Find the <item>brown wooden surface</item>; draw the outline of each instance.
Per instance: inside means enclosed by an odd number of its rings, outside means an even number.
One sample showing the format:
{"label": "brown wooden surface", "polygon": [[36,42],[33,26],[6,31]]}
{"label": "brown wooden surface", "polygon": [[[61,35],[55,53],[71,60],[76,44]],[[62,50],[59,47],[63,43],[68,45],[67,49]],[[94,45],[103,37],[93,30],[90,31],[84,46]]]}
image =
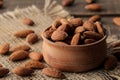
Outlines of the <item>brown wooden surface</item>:
{"label": "brown wooden surface", "polygon": [[[63,7],[68,11],[69,11],[71,15],[83,17],[87,18],[85,17],[90,16],[94,14],[99,14],[103,16],[102,19],[102,20],[104,23],[105,24],[110,27],[110,28],[112,32],[113,33],[119,35],[118,33],[120,33],[120,28],[113,24],[112,19],[112,18],[116,16],[120,16],[120,0],[96,0],[96,2],[101,4],[103,6],[103,10],[99,12],[95,12],[87,11],[84,9],[84,7],[86,4],[84,0],[76,0],[73,6],[67,7]],[[23,8],[28,6],[35,5],[39,8],[42,9],[44,4],[44,0],[4,0],[4,6],[1,10],[0,8],[0,13],[3,13],[7,11],[11,11],[15,9],[17,7]],[[58,4],[61,4],[61,0],[56,0],[60,3]]]}

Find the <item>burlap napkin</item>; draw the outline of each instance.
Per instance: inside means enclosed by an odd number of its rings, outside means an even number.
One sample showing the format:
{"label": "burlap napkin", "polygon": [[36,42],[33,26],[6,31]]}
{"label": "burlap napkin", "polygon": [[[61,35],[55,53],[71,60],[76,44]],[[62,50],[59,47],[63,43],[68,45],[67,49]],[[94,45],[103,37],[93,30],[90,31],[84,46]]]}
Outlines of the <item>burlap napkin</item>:
{"label": "burlap napkin", "polygon": [[[3,14],[0,15],[0,44],[7,42],[11,44],[10,45],[11,47],[17,45],[22,44],[26,44],[30,46],[32,49],[32,50],[41,52],[41,50],[42,40],[39,40],[39,42],[33,45],[30,45],[23,39],[19,39],[13,36],[13,33],[17,31],[26,29],[30,29],[34,30],[37,34],[40,34],[45,28],[50,26],[51,23],[56,16],[69,17],[70,17],[69,13],[62,8],[64,7],[62,7],[55,2],[57,1],[45,0],[46,2],[45,8],[43,10],[39,10],[36,6],[26,7],[28,8],[20,9],[18,8],[11,12],[7,12]],[[120,79],[120,65],[118,65],[115,69],[111,71],[107,71],[103,69],[90,71],[91,72],[79,73],[70,73],[64,72],[66,79],[63,80],[113,80],[113,76]],[[41,73],[41,70],[36,70],[34,74],[33,72],[33,75],[28,77],[21,77],[16,75],[11,72],[6,76],[2,78],[0,78],[0,80],[57,80],[54,78],[48,77]],[[13,62],[9,61],[8,58],[9,55],[4,56],[0,55],[0,64],[4,64],[3,65],[11,70],[16,66],[21,64],[26,61]],[[31,27],[24,25],[21,21],[22,17],[23,19],[24,17],[28,17],[32,19],[35,22],[35,26]],[[114,34],[107,39],[107,41],[111,42],[118,39]]]}

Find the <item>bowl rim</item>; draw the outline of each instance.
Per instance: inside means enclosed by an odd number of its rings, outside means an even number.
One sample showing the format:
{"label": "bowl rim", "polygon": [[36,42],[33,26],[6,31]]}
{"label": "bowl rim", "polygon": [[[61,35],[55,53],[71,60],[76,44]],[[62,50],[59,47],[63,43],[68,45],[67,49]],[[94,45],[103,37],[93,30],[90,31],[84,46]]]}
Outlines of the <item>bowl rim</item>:
{"label": "bowl rim", "polygon": [[50,40],[44,37],[44,32],[50,28],[49,26],[48,28],[47,28],[43,31],[41,37],[42,35],[43,40],[44,42],[44,40],[53,45],[57,46],[61,46],[64,47],[62,46],[66,47],[64,46],[69,47],[83,47],[90,46],[98,44],[107,38],[108,34],[107,35],[107,30],[105,28],[105,33],[104,37],[103,37],[99,40],[95,42],[87,44],[82,45],[84,44],[81,45],[63,45],[57,44],[54,42],[53,42]]}

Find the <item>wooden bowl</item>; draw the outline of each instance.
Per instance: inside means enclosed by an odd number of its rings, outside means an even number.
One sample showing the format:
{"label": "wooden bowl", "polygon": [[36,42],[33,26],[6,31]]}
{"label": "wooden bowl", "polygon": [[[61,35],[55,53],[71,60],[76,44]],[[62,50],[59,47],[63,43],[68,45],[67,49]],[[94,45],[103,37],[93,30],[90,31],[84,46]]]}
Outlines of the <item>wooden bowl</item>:
{"label": "wooden bowl", "polygon": [[101,64],[104,60],[106,56],[107,52],[107,48],[106,39],[107,35],[106,35],[101,39],[100,40],[93,43],[82,45],[63,45],[57,44],[44,37],[44,35],[42,35],[43,41],[43,53],[44,59],[48,65],[50,65],[52,67],[59,69],[63,71],[77,72],[81,72],[88,71],[97,67],[101,65]]}

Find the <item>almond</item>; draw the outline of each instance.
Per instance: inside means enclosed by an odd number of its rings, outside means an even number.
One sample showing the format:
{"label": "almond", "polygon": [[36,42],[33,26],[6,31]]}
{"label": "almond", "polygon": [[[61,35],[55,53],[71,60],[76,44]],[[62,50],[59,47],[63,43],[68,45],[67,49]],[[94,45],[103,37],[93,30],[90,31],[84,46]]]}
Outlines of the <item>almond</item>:
{"label": "almond", "polygon": [[100,9],[102,8],[100,4],[94,3],[93,4],[89,4],[85,6],[86,11],[87,10],[96,11],[102,10]]}
{"label": "almond", "polygon": [[29,18],[26,18],[22,19],[22,22],[26,25],[33,26],[34,24],[33,20]]}
{"label": "almond", "polygon": [[88,3],[90,3],[88,4],[93,3],[94,0],[85,0],[87,4]]}
{"label": "almond", "polygon": [[54,29],[50,29],[46,31],[43,33],[43,34],[45,38],[50,39],[52,34],[55,30]]}
{"label": "almond", "polygon": [[114,19],[113,17],[113,22],[118,26],[120,26],[120,17],[115,17]]}
{"label": "almond", "polygon": [[62,0],[62,5],[65,6],[71,6],[74,2],[76,0]]}
{"label": "almond", "polygon": [[83,33],[83,37],[84,36],[87,38],[98,40],[102,38],[103,37],[99,34],[93,31],[86,31]]}
{"label": "almond", "polygon": [[120,47],[120,41],[115,41],[117,42],[112,42],[111,45],[113,48],[116,47]]}
{"label": "almond", "polygon": [[5,43],[1,45],[0,46],[0,54],[4,55],[8,53],[9,52],[10,44],[9,43]]}
{"label": "almond", "polygon": [[10,49],[10,52],[13,52],[19,50],[29,51],[31,48],[27,45],[18,45],[20,46],[15,46]]}
{"label": "almond", "polygon": [[72,19],[67,20],[72,24],[72,25],[77,27],[82,25],[83,24],[83,20],[80,18],[74,18]]}
{"label": "almond", "polygon": [[67,43],[63,42],[62,42],[58,41],[60,42],[55,42],[56,44],[63,45],[69,45]]}
{"label": "almond", "polygon": [[61,24],[65,24],[70,26],[70,27],[74,26],[66,19],[64,18],[60,20]]}
{"label": "almond", "polygon": [[71,45],[78,45],[80,40],[81,40],[81,37],[79,33],[78,33],[74,35],[71,41]]}
{"label": "almond", "polygon": [[34,33],[29,33],[31,34],[27,35],[26,40],[29,44],[33,44],[37,42],[38,40],[38,36]]}
{"label": "almond", "polygon": [[9,73],[9,69],[1,67],[0,68],[0,77],[2,77]]}
{"label": "almond", "polygon": [[78,26],[75,30],[74,34],[75,33],[83,33],[85,30],[86,29],[82,26]]}
{"label": "almond", "polygon": [[89,21],[85,21],[83,25],[83,26],[86,30],[95,31],[96,29],[96,27],[94,23]]}
{"label": "almond", "polygon": [[102,20],[100,19],[102,18],[98,15],[92,15],[94,16],[90,17],[88,21],[94,22]]}
{"label": "almond", "polygon": [[54,31],[51,37],[52,40],[55,41],[61,41],[65,40],[66,37],[67,39],[68,35],[66,32],[57,30],[55,31]]}
{"label": "almond", "polygon": [[31,61],[27,61],[23,66],[33,69],[42,69],[46,66],[44,64],[38,61],[34,61],[30,60]]}
{"label": "almond", "polygon": [[102,35],[103,37],[104,35],[104,29],[101,23],[97,21],[95,24],[96,24],[96,26],[98,33]]}
{"label": "almond", "polygon": [[41,61],[43,59],[43,55],[39,52],[31,52],[29,55],[29,57],[33,60]]}
{"label": "almond", "polygon": [[43,73],[48,76],[56,78],[65,78],[65,77],[60,70],[53,68],[45,68],[42,70],[42,74]]}
{"label": "almond", "polygon": [[23,50],[18,50],[14,52],[9,56],[9,60],[14,61],[26,59],[28,56],[28,52],[27,52]]}
{"label": "almond", "polygon": [[84,42],[86,44],[92,43],[96,41],[97,40],[91,39],[85,39]]}
{"label": "almond", "polygon": [[13,73],[19,76],[27,76],[31,75],[34,71],[30,68],[21,66],[19,66],[15,67],[12,71]]}
{"label": "almond", "polygon": [[14,33],[14,36],[21,38],[25,38],[28,34],[33,33],[35,32],[32,30],[20,30],[22,31],[18,31]]}
{"label": "almond", "polygon": [[67,24],[63,24],[56,29],[58,30],[68,32],[69,32],[70,28]]}
{"label": "almond", "polygon": [[63,19],[61,17],[57,17],[52,23],[51,29],[52,28],[53,29],[57,29],[61,24],[60,20]]}
{"label": "almond", "polygon": [[104,66],[104,67],[106,70],[110,70],[116,67],[117,63],[117,61],[116,57],[112,56],[114,55],[109,55],[105,61]]}

